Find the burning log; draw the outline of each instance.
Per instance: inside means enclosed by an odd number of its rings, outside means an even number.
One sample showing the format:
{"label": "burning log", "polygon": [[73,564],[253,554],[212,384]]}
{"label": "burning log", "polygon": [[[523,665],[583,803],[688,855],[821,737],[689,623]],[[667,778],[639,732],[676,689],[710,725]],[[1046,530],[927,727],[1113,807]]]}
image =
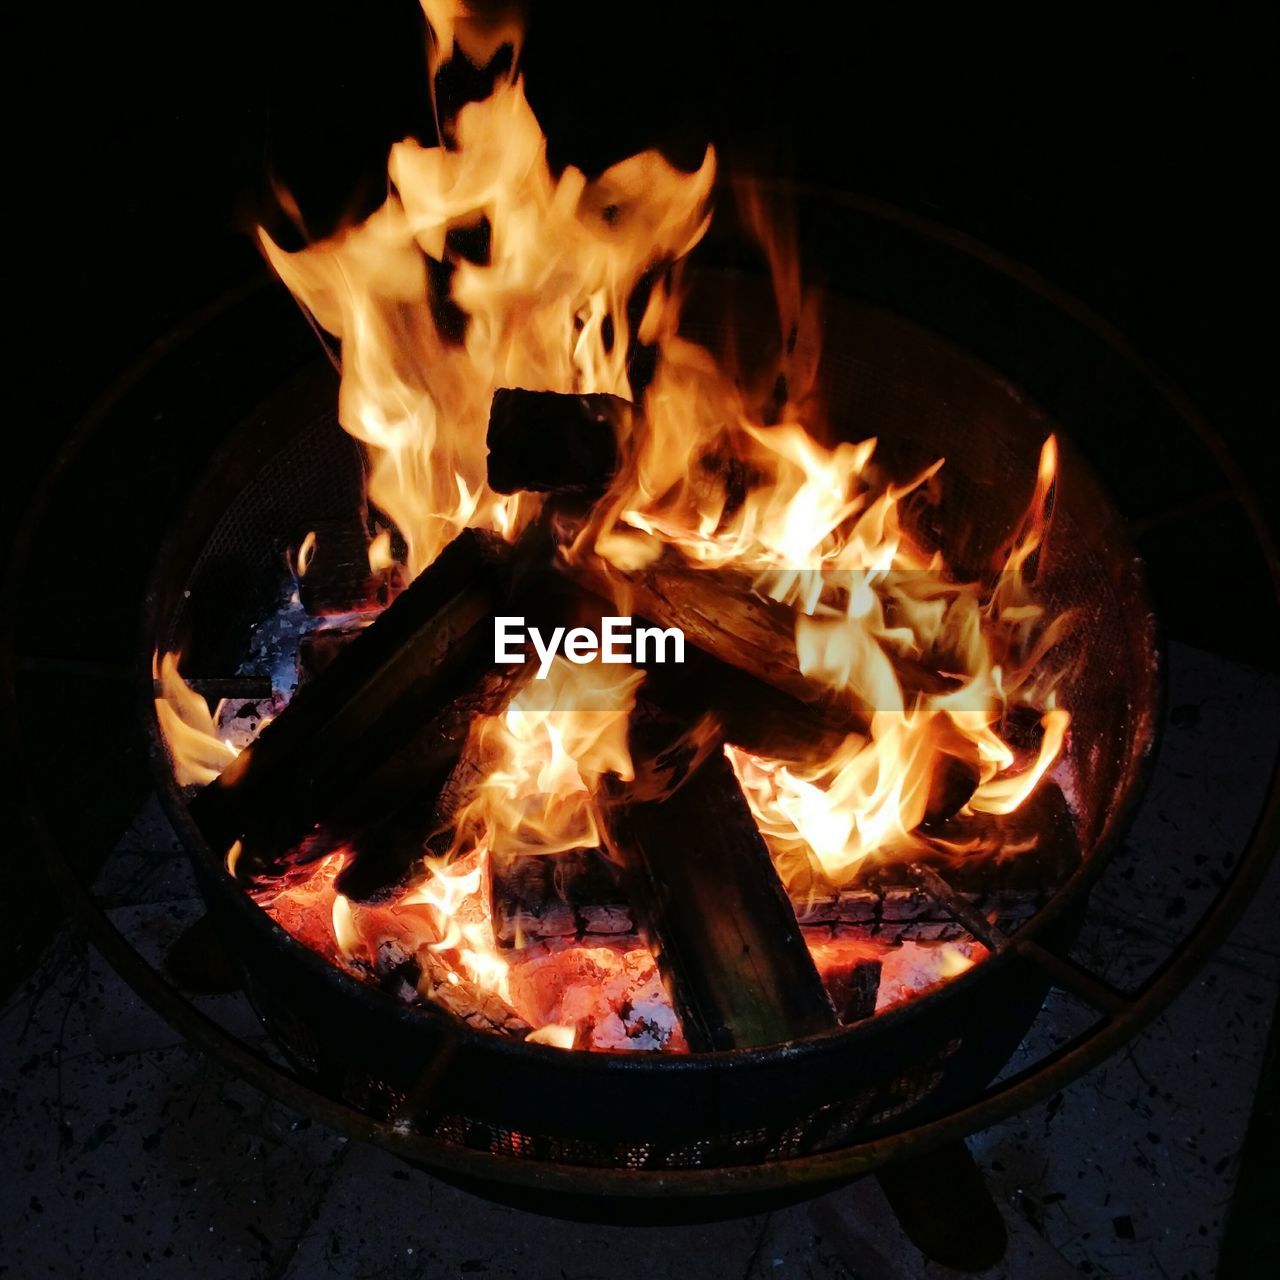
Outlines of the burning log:
{"label": "burning log", "polygon": [[496,492],[510,494],[520,491],[561,494],[602,494],[619,463],[618,440],[627,427],[632,405],[618,397],[605,394],[571,395],[520,389],[500,389],[493,395],[488,428],[488,483]]}
{"label": "burning log", "polygon": [[[872,710],[833,690],[820,690],[799,668],[794,645],[795,613],[788,607],[757,595],[748,576],[692,570],[670,559],[617,580],[610,569],[589,560],[573,562],[567,573],[585,590],[606,601],[624,593],[633,612],[663,627],[680,627],[689,643],[683,668],[655,665],[648,672],[649,697],[689,726],[708,708],[717,715],[726,740],[752,753],[780,759],[805,759],[834,752],[850,732],[866,733]],[[525,490],[566,495],[604,492],[619,464],[617,440],[630,429],[631,404],[611,396],[582,396],[500,389],[494,396],[489,421],[489,486],[504,494]],[[963,807],[980,781],[976,761],[943,754],[932,778],[925,824],[942,822]],[[891,654],[905,695],[942,692],[952,683],[917,661]],[[553,541],[568,542],[582,529],[582,518],[548,513],[545,526]]]}
{"label": "burning log", "polygon": [[435,726],[432,751],[454,759],[464,736],[435,723],[452,705],[459,690],[471,687],[492,664],[490,622],[502,595],[500,563],[481,538],[468,532],[462,535],[364,631],[336,654],[326,668],[297,692],[288,706],[230,766],[191,802],[191,813],[216,848],[241,839],[248,864],[296,848],[341,801],[350,810],[358,784],[423,733],[424,726]]}
{"label": "burning log", "polygon": [[703,759],[675,759],[657,752],[640,753],[671,780],[674,788],[655,798],[641,798],[614,784],[600,809],[609,847],[621,867],[632,904],[680,1017],[688,1043],[697,1051],[781,1043],[834,1027],[835,1013],[764,844],[726,758],[716,749]]}
{"label": "burning log", "polygon": [[371,981],[406,1004],[432,1003],[471,1027],[522,1039],[530,1030],[529,1024],[499,993],[468,977],[455,949],[442,949],[438,929],[424,929],[420,911],[354,904],[341,892],[338,855],[296,870],[271,887],[259,887],[252,895],[280,926],[300,942],[360,978]]}
{"label": "burning log", "polygon": [[546,518],[532,525],[511,549],[467,530],[369,626],[309,633],[315,639],[298,657],[308,677],[290,705],[224,773],[193,802],[191,810],[212,841],[227,846],[238,838],[243,845],[238,865],[252,873],[296,848],[300,859],[314,859],[345,845],[354,853],[341,877],[341,892],[359,901],[375,900],[396,883],[421,853],[425,838],[440,826],[440,793],[452,777],[473,721],[497,712],[517,690],[530,669],[524,665],[494,667],[490,618],[506,609],[542,617],[564,608],[568,583],[548,571],[551,549]]}
{"label": "burning log", "polygon": [[346,896],[359,901],[376,901],[401,882],[405,872],[421,857],[428,836],[445,830],[440,820],[439,792],[455,769],[475,719],[496,713],[519,688],[525,673],[519,669],[490,671],[424,725],[405,747],[356,780],[326,809],[322,827],[307,838],[307,856],[318,856],[344,846],[351,852],[350,862],[339,878],[338,887]]}
{"label": "burning log", "polygon": [[[850,733],[866,734],[875,709],[841,691],[822,688],[800,670],[794,644],[795,612],[789,607],[758,595],[745,575],[694,569],[667,561],[618,577],[611,570],[589,560],[570,563],[565,571],[586,589],[607,599],[622,594],[636,614],[663,627],[680,627],[687,641],[684,674],[671,666],[650,668],[655,700],[690,723],[698,707],[713,709],[723,725],[725,740],[756,755],[786,760],[829,756]],[[922,825],[931,829],[963,808],[981,780],[976,760],[943,751],[934,770]],[[921,662],[894,654],[891,659],[908,704],[914,696],[948,691],[953,683]]]}
{"label": "burning log", "polygon": [[[756,594],[746,575],[689,570],[670,557],[653,567],[616,578],[609,569],[588,560],[571,566],[572,577],[607,601],[625,592],[635,612],[665,627],[676,626],[713,662],[727,664],[808,706],[816,700],[813,682],[801,672],[794,656],[794,612]],[[523,490],[555,494],[600,493],[606,488],[618,466],[617,438],[628,403],[612,396],[581,396],[503,388],[495,393],[491,408],[488,435],[488,482],[495,491],[509,494]],[[825,692],[821,701],[832,710],[822,724],[847,731],[866,731],[867,717]],[[906,691],[939,691],[947,683],[924,668],[904,660],[900,664]],[[567,542],[581,530],[581,521],[565,519],[556,533]]]}
{"label": "burning log", "polygon": [[[621,574],[589,559],[573,562],[567,572],[604,598],[626,597],[632,610],[663,627],[681,627],[689,643],[711,656],[820,711],[825,721],[848,732],[866,732],[874,709],[836,690],[819,688],[800,669],[794,642],[796,612],[788,606],[757,594],[749,576],[740,572],[694,569],[670,554],[645,569]],[[918,661],[890,652],[891,661],[908,702],[917,694],[935,694],[951,690],[955,683]]]}
{"label": "burning log", "polygon": [[420,947],[412,954],[407,954],[396,941],[386,940],[379,946],[373,969],[382,986],[408,1003],[420,997],[442,1008],[471,1027],[518,1038],[528,1035],[531,1026],[501,997],[463,978],[428,947]]}
{"label": "burning log", "polygon": [[630,911],[622,902],[617,872],[596,849],[578,849],[555,855],[526,855],[502,861],[491,860],[491,899],[493,907],[495,941],[504,946],[521,945],[522,941],[627,934],[635,931]]}
{"label": "burning log", "polygon": [[475,1028],[496,1031],[508,1036],[524,1036],[532,1029],[501,997],[461,978],[425,949],[421,949],[417,958],[422,972],[416,987],[425,999],[444,1008],[462,1021]]}
{"label": "burning log", "polygon": [[691,725],[708,709],[721,725],[725,740],[755,755],[792,760],[832,754],[844,741],[851,729],[827,716],[819,706],[795,697],[690,645],[683,664],[651,664],[646,670],[645,697],[682,723]]}

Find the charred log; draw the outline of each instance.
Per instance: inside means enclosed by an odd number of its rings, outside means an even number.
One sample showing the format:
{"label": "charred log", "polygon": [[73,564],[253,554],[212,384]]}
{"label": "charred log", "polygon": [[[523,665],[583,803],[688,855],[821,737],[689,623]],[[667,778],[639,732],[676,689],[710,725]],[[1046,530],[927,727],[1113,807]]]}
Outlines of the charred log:
{"label": "charred log", "polygon": [[443,1009],[468,1026],[522,1039],[532,1028],[500,996],[469,981],[452,969],[438,956],[425,947],[408,956],[395,942],[385,942],[379,949],[373,968],[375,975],[384,989],[410,1003],[420,998]]}
{"label": "charred log", "polygon": [[[490,621],[501,600],[500,566],[481,538],[468,532],[462,535],[364,631],[340,651],[320,674],[297,692],[289,705],[219,777],[191,801],[191,813],[215,847],[225,848],[238,838],[243,843],[246,871],[298,845],[335,810],[338,800],[377,766],[393,758],[452,705],[459,689],[469,689],[492,665]],[[455,754],[462,744],[448,737],[443,748]]]}
{"label": "charred log", "polygon": [[580,849],[554,855],[524,855],[502,861],[490,860],[494,937],[501,946],[517,946],[529,941],[627,934],[634,930],[631,914],[623,902],[616,868],[596,849]]}
{"label": "charred log", "polygon": [[[865,732],[875,708],[841,691],[815,688],[814,680],[800,671],[794,642],[796,614],[789,606],[757,594],[748,575],[737,572],[695,569],[669,555],[653,565],[635,572],[619,573],[589,559],[574,562],[567,570],[574,578],[606,598],[625,598],[634,613],[641,614],[664,627],[681,627],[688,642],[708,654],[822,710],[832,723],[843,725],[850,731]],[[956,683],[917,660],[889,653],[908,703],[914,695],[948,692]]]}
{"label": "charred log", "polygon": [[604,394],[572,395],[520,389],[499,389],[493,397],[488,428],[488,483],[496,492],[508,494],[519,491],[586,495],[603,493],[619,462],[618,440],[629,420],[631,405],[618,397]]}
{"label": "charred log", "polygon": [[[639,799],[619,785],[611,787],[600,809],[610,850],[620,865],[630,901],[657,962],[692,1049],[724,1049],[785,1042],[834,1027],[836,1016],[769,856],[727,760],[719,750],[694,763],[671,767],[673,789],[665,795]],[[653,760],[658,752],[640,750],[640,758]]]}

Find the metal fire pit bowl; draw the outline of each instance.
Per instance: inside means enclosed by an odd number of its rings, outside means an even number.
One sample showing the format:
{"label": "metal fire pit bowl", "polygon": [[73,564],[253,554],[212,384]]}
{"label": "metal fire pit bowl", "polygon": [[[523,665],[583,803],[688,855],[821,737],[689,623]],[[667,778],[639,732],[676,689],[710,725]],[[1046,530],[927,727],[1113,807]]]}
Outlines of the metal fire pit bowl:
{"label": "metal fire pit bowl", "polygon": [[[153,729],[153,750],[162,797],[194,859],[204,895],[261,1017],[293,1062],[329,1094],[448,1145],[536,1163],[645,1171],[757,1164],[825,1151],[935,1117],[992,1079],[1021,1040],[1050,987],[1048,973],[1014,946],[939,990],[856,1026],[768,1049],[687,1055],[569,1053],[474,1032],[433,1011],[425,1013],[353,980],[302,948],[249,901],[190,820]],[[145,653],[182,649],[195,676],[234,672],[243,660],[251,614],[286,591],[285,553],[315,527],[350,518],[360,502],[360,458],[336,424],[334,378],[323,366],[263,404],[225,445],[164,543],[153,586]],[[1032,486],[1040,444],[1053,428],[1038,410],[984,365],[902,319],[835,294],[827,302],[825,326],[832,420],[853,438],[880,437],[890,470],[903,477],[945,454],[940,542],[961,564],[982,564],[1014,527]],[[1051,950],[1067,946],[1076,903],[1128,804],[1153,737],[1157,666],[1151,613],[1136,558],[1119,521],[1078,457],[1063,458],[1052,542],[1038,578],[1050,609],[1073,608],[1081,618],[1060,660],[1068,667],[1059,695],[1074,716],[1070,750],[1079,837],[1088,856],[1085,867],[1034,933]],[[729,303],[740,347],[763,342],[771,312],[747,273],[704,270],[695,293],[709,313]]]}
{"label": "metal fire pit bowl", "polygon": [[[938,454],[946,455],[943,519],[969,563],[1007,531],[1028,498],[1042,436],[1056,429],[1064,446],[1052,547],[1041,581],[1051,605],[1083,609],[1075,641],[1083,655],[1061,696],[1075,715],[1070,748],[1083,868],[1004,950],[936,991],[851,1028],[768,1049],[667,1057],[566,1052],[473,1032],[358,983],[288,937],[231,881],[191,820],[173,781],[151,708],[150,656],[216,615],[229,648],[202,647],[223,662],[278,586],[284,546],[359,494],[359,458],[334,421],[336,376],[314,364],[289,378],[255,360],[192,379],[191,369],[244,350],[248,337],[290,327],[272,290],[234,298],[102,408],[41,495],[18,550],[31,550],[71,473],[86,466],[104,431],[130,425],[172,461],[163,514],[170,519],[146,596],[139,673],[147,748],[163,803],[189,851],[217,931],[242,968],[246,990],[291,1064],[287,1070],[208,1021],[113,931],[71,870],[34,783],[33,822],[56,875],[110,960],[160,1010],[246,1077],[308,1114],[493,1196],[559,1212],[589,1212],[593,1200],[626,1205],[626,1216],[709,1216],[810,1194],[987,1125],[1047,1095],[1120,1046],[1184,985],[1261,875],[1277,827],[1275,788],[1250,846],[1207,916],[1139,991],[1117,992],[1066,955],[1088,908],[1088,887],[1103,870],[1140,795],[1161,707],[1154,618],[1129,532],[1192,518],[1220,491],[1252,521],[1264,575],[1276,560],[1254,499],[1190,408],[1089,312],[985,249],[871,202],[799,192],[799,227],[805,256],[824,265],[829,291],[825,345],[832,419],[850,439],[877,433],[889,469],[905,473]],[[1054,985],[1073,994],[1100,1015],[1077,1039],[992,1086]],[[1187,455],[1187,491],[1154,495],[1116,453],[1115,416]],[[149,388],[178,423],[188,403],[199,418],[225,412],[223,435],[175,438],[119,407]],[[754,289],[740,245],[708,245],[704,278]],[[14,728],[24,734],[20,681],[42,650],[15,619]],[[299,363],[298,320],[282,347]],[[22,599],[22,563],[8,599]]]}

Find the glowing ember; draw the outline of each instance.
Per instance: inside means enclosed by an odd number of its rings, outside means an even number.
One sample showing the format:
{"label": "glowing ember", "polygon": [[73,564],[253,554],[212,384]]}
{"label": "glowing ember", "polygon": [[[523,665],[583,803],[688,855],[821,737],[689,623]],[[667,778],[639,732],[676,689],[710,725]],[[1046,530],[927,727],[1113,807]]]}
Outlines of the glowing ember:
{"label": "glowing ember", "polygon": [[512,1003],[528,1019],[542,1025],[569,1029],[568,1045],[564,1029],[543,1041],[570,1048],[576,1043],[599,1049],[684,1049],[684,1044],[674,1012],[659,979],[656,964],[646,948],[622,946],[574,946],[527,958],[512,974]]}
{"label": "glowing ember", "polygon": [[926,992],[939,984],[968,970],[986,954],[980,944],[946,942],[933,944],[908,942],[885,953],[877,1007],[879,1011]]}

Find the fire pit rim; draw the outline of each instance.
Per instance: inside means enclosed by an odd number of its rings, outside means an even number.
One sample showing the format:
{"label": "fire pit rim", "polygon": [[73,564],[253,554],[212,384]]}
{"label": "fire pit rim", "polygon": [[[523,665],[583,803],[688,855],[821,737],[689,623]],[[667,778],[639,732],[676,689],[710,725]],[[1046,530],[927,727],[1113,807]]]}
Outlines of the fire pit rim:
{"label": "fire pit rim", "polygon": [[[1096,1022],[1076,1040],[1041,1059],[1024,1073],[986,1092],[969,1105],[926,1125],[817,1156],[775,1161],[759,1167],[649,1171],[641,1176],[593,1169],[575,1171],[592,1182],[608,1182],[616,1195],[679,1193],[680,1188],[733,1191],[736,1187],[789,1184],[792,1169],[808,1180],[814,1169],[838,1179],[860,1172],[907,1145],[932,1144],[992,1122],[1042,1098],[1102,1060],[1170,1002],[1229,928],[1269,863],[1280,833],[1280,772],[1274,771],[1266,801],[1226,883],[1181,945],[1142,986],[1123,1015]],[[267,1091],[318,1119],[411,1155],[419,1153],[442,1166],[454,1164],[488,1174],[498,1164],[511,1165],[510,1180],[560,1181],[574,1170],[465,1151],[418,1136],[409,1137],[330,1098],[252,1051],[197,1009],[110,925],[95,898],[80,880],[42,818],[22,748],[23,734],[16,704],[17,661],[13,645],[15,616],[11,616],[4,658],[4,720],[28,802],[24,815],[54,878],[78,918],[118,970],[151,1003],[189,1035]],[[961,234],[862,196],[827,196],[875,217],[895,222],[985,262],[1062,309],[1112,349],[1184,420],[1214,455],[1249,520],[1270,572],[1273,590],[1280,596],[1280,557],[1256,495],[1220,440],[1182,392],[1143,359],[1111,325],[1034,273]],[[126,388],[209,319],[210,309],[123,375],[89,412],[55,465],[37,488],[14,543],[9,576],[13,588],[21,586],[34,532],[62,473]],[[220,304],[228,306],[262,287],[260,277],[251,290],[237,289]],[[16,606],[16,588],[6,596]]]}

